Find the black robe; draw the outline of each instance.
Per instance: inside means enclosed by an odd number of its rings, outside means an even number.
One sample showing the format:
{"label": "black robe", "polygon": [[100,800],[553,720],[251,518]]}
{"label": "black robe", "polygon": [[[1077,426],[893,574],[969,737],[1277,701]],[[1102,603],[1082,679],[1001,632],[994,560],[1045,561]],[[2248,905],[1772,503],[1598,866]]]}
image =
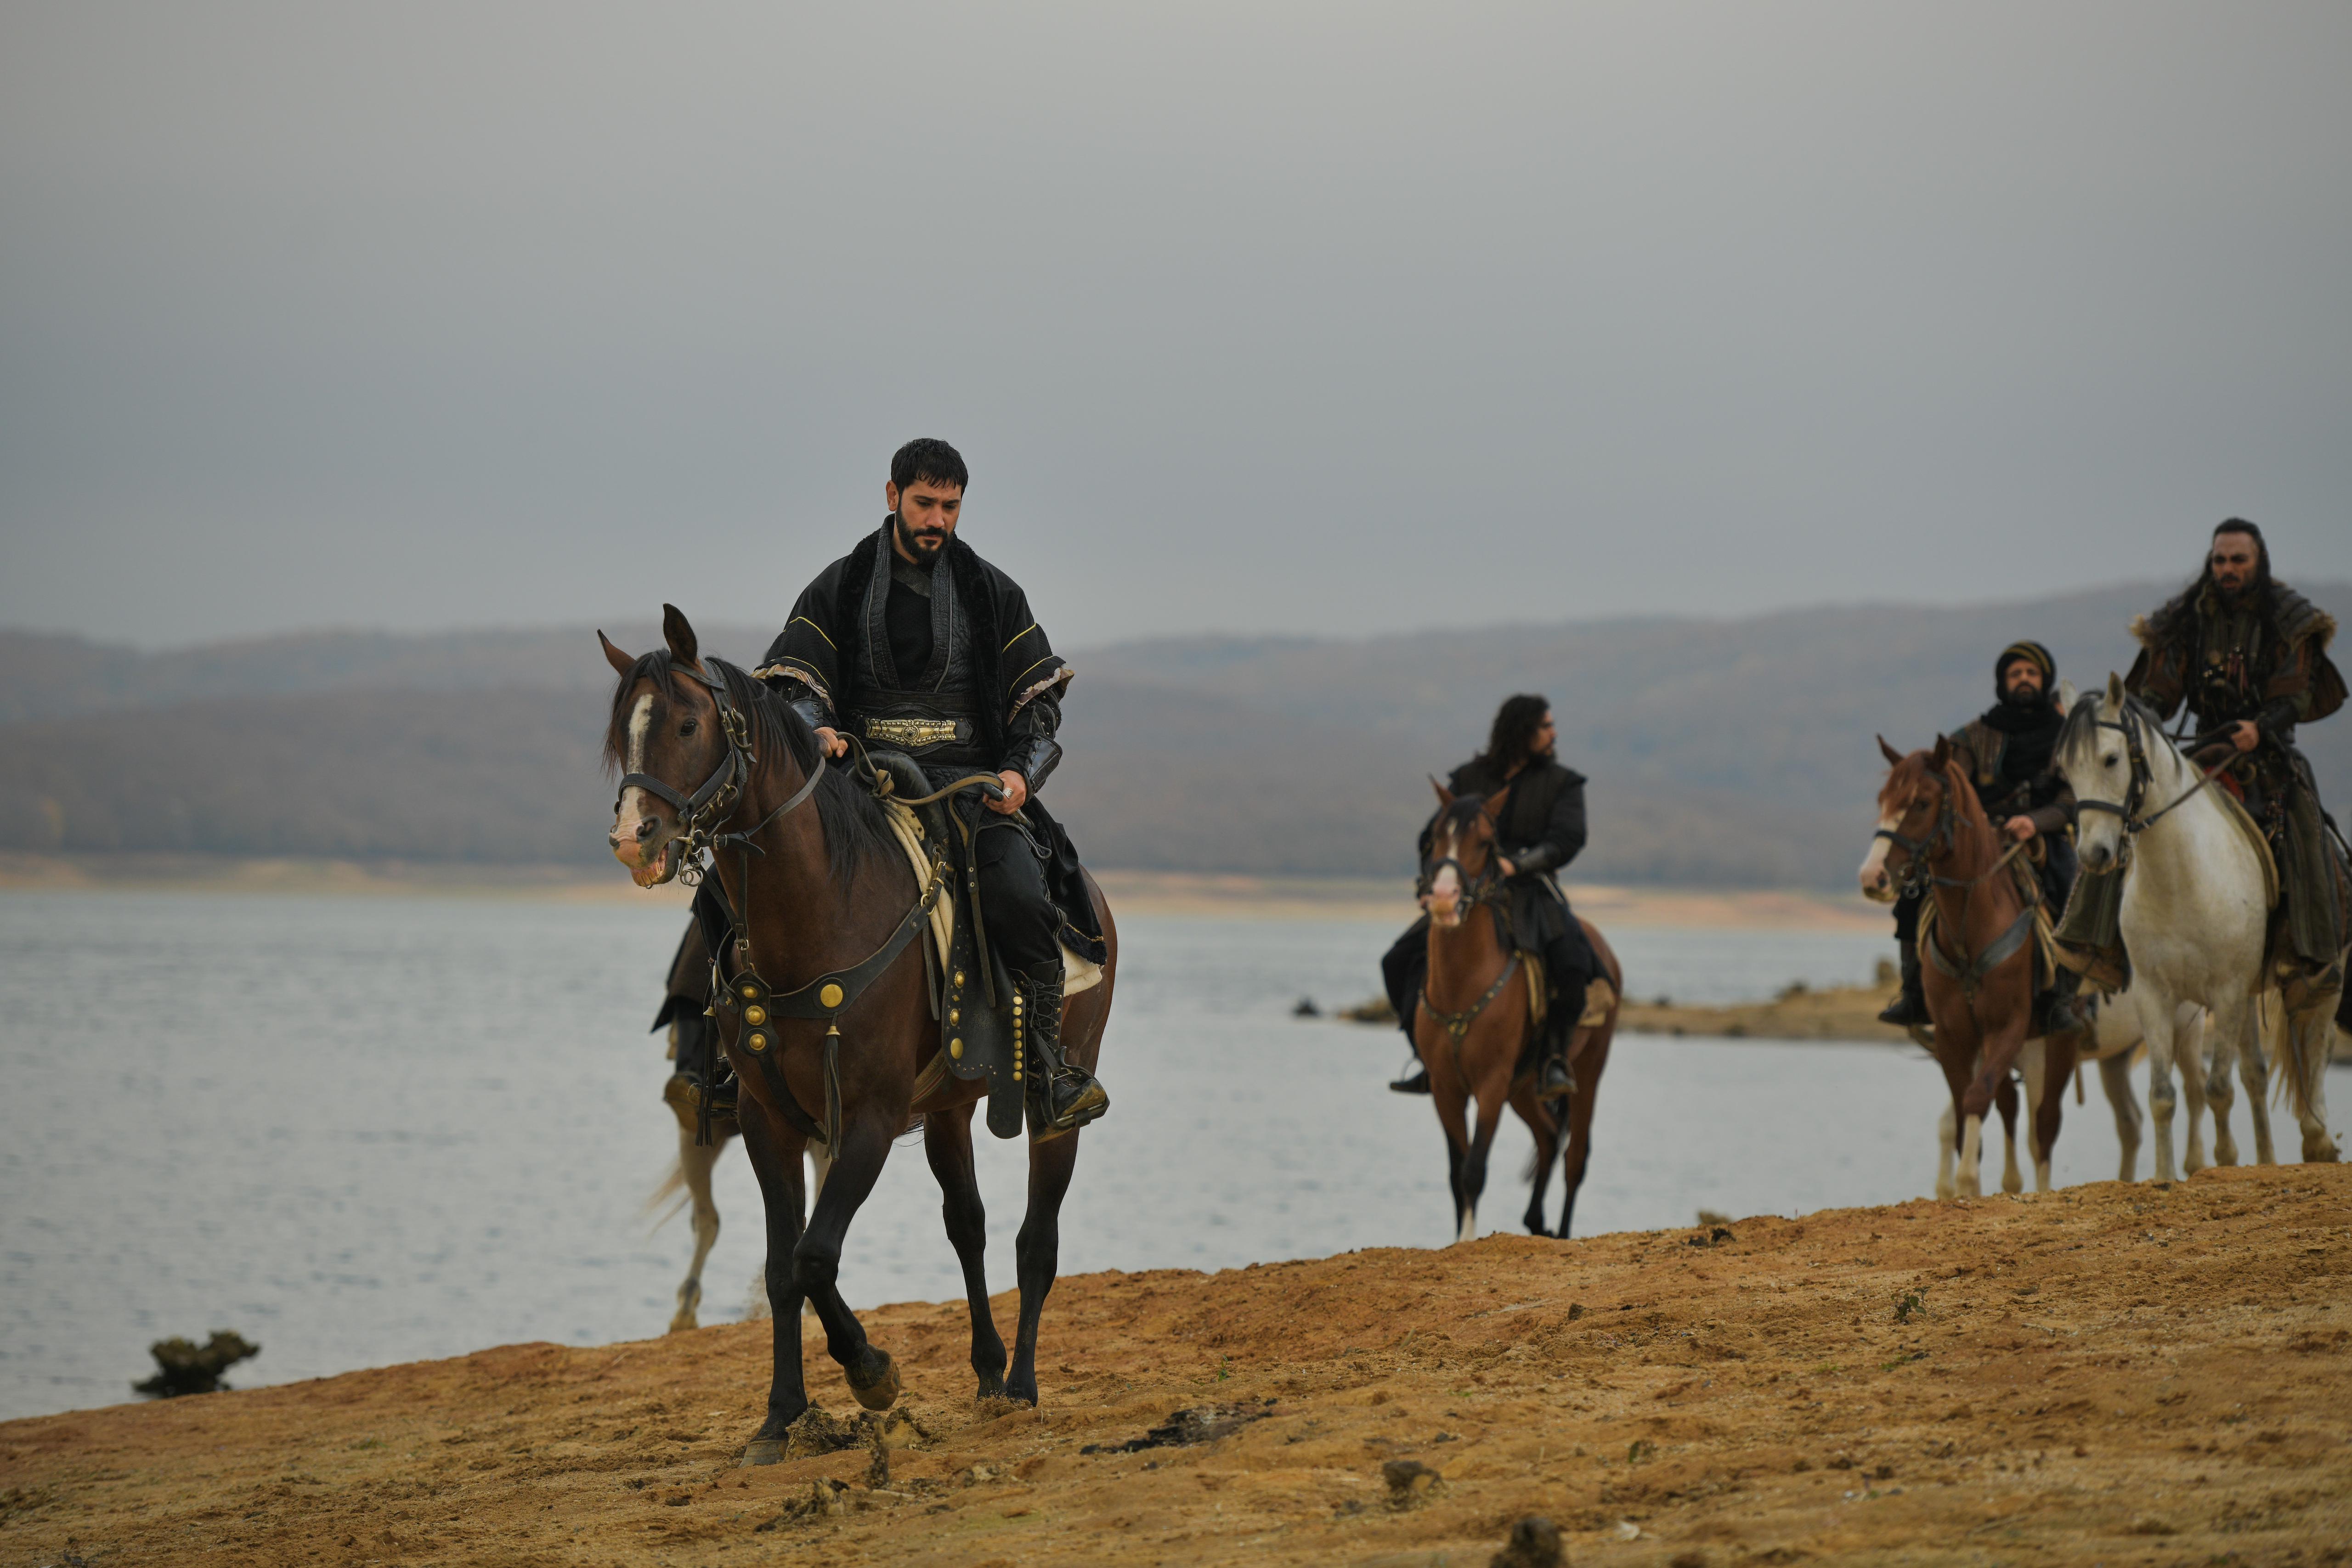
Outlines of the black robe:
{"label": "black robe", "polygon": [[[1099,964],[1106,950],[1074,843],[1040,799],[1044,779],[1056,758],[1060,697],[1075,673],[1054,651],[1019,585],[958,538],[950,538],[940,563],[952,580],[951,597],[935,596],[944,637],[935,640],[933,665],[950,664],[950,648],[960,650],[969,667],[927,669],[919,679],[925,688],[940,682],[969,688],[973,735],[948,749],[956,771],[1014,769],[1031,780],[1031,792],[1022,812],[1049,854],[1046,882],[1063,918],[1062,940],[1075,952]],[[755,673],[799,706],[814,705],[823,723],[841,728],[852,704],[920,694],[901,683],[889,645],[886,617],[891,524],[887,518],[881,529],[821,571],[802,593]]]}

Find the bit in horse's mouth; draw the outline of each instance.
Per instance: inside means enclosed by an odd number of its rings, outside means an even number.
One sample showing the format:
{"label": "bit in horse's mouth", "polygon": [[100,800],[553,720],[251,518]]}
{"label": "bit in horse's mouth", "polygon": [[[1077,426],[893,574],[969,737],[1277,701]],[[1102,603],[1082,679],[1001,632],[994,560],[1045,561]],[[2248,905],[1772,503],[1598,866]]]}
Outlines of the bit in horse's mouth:
{"label": "bit in horse's mouth", "polygon": [[633,882],[641,888],[651,888],[668,880],[670,857],[675,845],[673,841],[668,841],[648,861],[643,861],[631,870]]}

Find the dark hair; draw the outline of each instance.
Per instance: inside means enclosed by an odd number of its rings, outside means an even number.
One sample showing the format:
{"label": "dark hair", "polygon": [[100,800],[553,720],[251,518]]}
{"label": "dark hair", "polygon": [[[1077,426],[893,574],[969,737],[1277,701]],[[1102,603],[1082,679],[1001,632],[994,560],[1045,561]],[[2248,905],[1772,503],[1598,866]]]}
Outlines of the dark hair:
{"label": "dark hair", "polygon": [[[2198,601],[2211,582],[2211,568],[2210,559],[2201,566],[2196,578],[2149,619],[2150,629],[2160,641],[2183,632],[2195,616]],[[2231,517],[2215,526],[2210,537],[2217,538],[2224,533],[2240,533],[2249,537],[2256,543],[2256,568],[2247,591],[2254,605],[2267,611],[2273,602],[2273,582],[2267,544],[2258,526],[2248,519]]]}
{"label": "dark hair", "polygon": [[891,460],[889,483],[901,491],[920,480],[941,486],[951,485],[961,489],[968,486],[968,472],[962,456],[947,442],[934,438],[916,438],[899,448]]}
{"label": "dark hair", "polygon": [[1491,727],[1488,745],[1481,758],[1499,771],[1507,771],[1530,755],[1532,742],[1551,706],[1548,698],[1539,695],[1521,694],[1509,696],[1500,706]]}

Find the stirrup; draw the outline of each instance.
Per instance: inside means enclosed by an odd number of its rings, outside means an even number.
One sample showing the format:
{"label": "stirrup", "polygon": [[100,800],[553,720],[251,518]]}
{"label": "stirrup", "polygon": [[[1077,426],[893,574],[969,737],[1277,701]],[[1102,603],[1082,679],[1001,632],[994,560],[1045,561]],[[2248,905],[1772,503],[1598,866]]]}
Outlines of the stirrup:
{"label": "stirrup", "polygon": [[[1572,1096],[1576,1090],[1576,1081],[1572,1071],[1566,1061],[1555,1059],[1548,1061],[1538,1071],[1537,1094],[1539,1100],[1548,1102]],[[1556,1071],[1558,1082],[1552,1082]]]}
{"label": "stirrup", "polygon": [[1392,1082],[1388,1085],[1391,1091],[1401,1094],[1425,1095],[1432,1092],[1426,1067],[1421,1067],[1406,1076]]}

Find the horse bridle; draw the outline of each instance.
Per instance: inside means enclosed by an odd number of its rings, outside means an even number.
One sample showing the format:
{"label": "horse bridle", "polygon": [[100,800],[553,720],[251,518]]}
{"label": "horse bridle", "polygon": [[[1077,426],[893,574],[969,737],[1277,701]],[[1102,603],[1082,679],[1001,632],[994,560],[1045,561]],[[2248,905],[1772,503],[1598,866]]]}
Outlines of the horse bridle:
{"label": "horse bridle", "polygon": [[704,670],[672,660],[668,671],[698,683],[710,692],[728,746],[726,755],[692,795],[683,795],[660,779],[635,771],[622,776],[619,791],[636,787],[670,805],[678,817],[679,831],[663,844],[680,846],[679,881],[688,887],[698,887],[705,875],[704,852],[730,843],[749,852],[757,850],[751,841],[772,823],[812,799],[827,765],[822,747],[802,787],[754,827],[738,833],[713,832],[735,811],[756,762],[747,717],[734,705],[723,680]]}
{"label": "horse bridle", "polygon": [[1937,882],[1955,886],[1969,886],[1982,878],[1964,881],[1937,877],[1928,862],[1939,844],[1948,849],[1956,848],[1957,819],[1949,779],[1938,779],[1940,800],[1936,824],[1927,834],[1915,838],[1888,828],[1876,829],[1872,838],[1886,840],[1906,851],[1906,860],[1899,886],[1903,894],[1924,892]]}
{"label": "horse bridle", "polygon": [[2197,783],[2152,814],[2141,815],[2147,791],[2153,781],[2152,772],[2141,737],[2139,719],[2127,704],[2121,709],[2122,722],[2096,719],[2096,728],[2116,731],[2124,737],[2130,770],[2129,782],[2122,803],[2077,797],[2076,810],[2113,814],[2121,821],[2121,838],[2116,858],[2118,869],[2128,863],[2136,837],[2195,796],[2228,768],[2231,759],[2226,758],[2210,770],[2203,770]]}

